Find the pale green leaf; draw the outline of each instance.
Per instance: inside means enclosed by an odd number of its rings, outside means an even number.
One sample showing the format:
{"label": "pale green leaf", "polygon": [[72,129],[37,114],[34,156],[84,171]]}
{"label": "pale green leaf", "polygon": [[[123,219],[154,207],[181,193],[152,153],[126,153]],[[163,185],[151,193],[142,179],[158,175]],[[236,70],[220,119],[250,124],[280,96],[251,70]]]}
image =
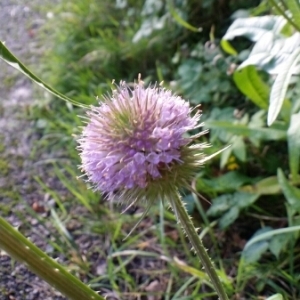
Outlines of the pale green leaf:
{"label": "pale green leaf", "polygon": [[237,37],[242,36],[246,37],[252,41],[255,42],[259,41],[265,33],[271,31],[275,33],[275,34],[279,34],[283,27],[286,23],[286,20],[281,16],[265,16],[261,17],[240,18],[236,19],[228,29],[223,39],[226,40],[231,40]]}
{"label": "pale green leaf", "polygon": [[271,230],[266,231],[268,232],[261,233],[257,235],[256,235],[247,242],[244,249],[250,248],[250,247],[259,242],[268,240],[272,238],[273,236],[282,234],[293,233],[298,233],[300,230],[300,226],[289,226],[291,227],[277,229]]}
{"label": "pale green leaf", "polygon": [[291,55],[286,62],[282,71],[277,76],[271,90],[270,99],[270,104],[269,108],[267,121],[269,126],[275,121],[279,113],[283,103],[286,93],[291,77],[293,73],[293,70],[300,58],[300,47],[298,47]]}

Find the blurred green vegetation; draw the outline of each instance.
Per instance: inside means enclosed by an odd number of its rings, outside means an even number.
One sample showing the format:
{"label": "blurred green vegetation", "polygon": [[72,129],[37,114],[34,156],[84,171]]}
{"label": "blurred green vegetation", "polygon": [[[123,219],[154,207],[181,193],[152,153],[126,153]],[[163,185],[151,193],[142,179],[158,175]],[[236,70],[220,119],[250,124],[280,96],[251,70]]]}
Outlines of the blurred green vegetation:
{"label": "blurred green vegetation", "polygon": [[[194,195],[188,194],[184,198],[195,223],[201,226],[203,235],[232,299],[262,299],[276,293],[281,293],[285,299],[299,299],[300,269],[297,261],[299,249],[296,230],[286,234],[277,234],[277,229],[299,225],[300,192],[296,187],[300,182],[296,173],[290,181],[291,168],[288,130],[290,122],[289,111],[291,103],[298,103],[297,81],[290,86],[280,117],[271,127],[267,126],[267,116],[269,87],[273,80],[264,70],[249,68],[242,73],[236,73],[237,66],[248,58],[253,46],[247,39],[238,36],[232,43],[237,50],[234,56],[226,54],[219,43],[234,20],[243,17],[278,14],[267,1],[211,0],[164,1],[160,0],[130,1],[63,0],[53,8],[53,15],[44,28],[43,42],[48,50],[42,60],[39,73],[43,73],[43,79],[65,94],[85,104],[97,104],[97,98],[111,90],[113,80],[136,81],[139,72],[146,83],[160,82],[195,105],[201,104],[205,126],[211,130],[205,140],[213,144],[206,154],[212,153],[229,143],[232,147],[222,153],[220,161],[215,160],[206,164],[195,179],[194,186],[198,192],[210,201],[212,206]],[[132,216],[125,215],[117,216],[101,203],[101,209],[97,205],[97,196],[76,181],[77,167],[79,163],[74,136],[79,134],[82,121],[78,115],[84,115],[84,111],[51,98],[43,101],[32,109],[31,115],[42,137],[33,151],[56,151],[59,167],[55,174],[71,193],[92,215],[91,220],[81,217],[85,229],[100,234],[108,234],[111,239],[110,249],[105,249],[109,270],[108,275],[98,277],[90,274],[93,287],[117,291],[122,299],[138,299],[125,296],[138,291],[142,285],[154,281],[158,274],[145,275],[138,283],[127,267],[139,255],[147,255],[140,250],[148,247],[148,240],[141,237],[142,231],[124,243],[122,239],[130,229],[127,224]],[[181,250],[169,234],[174,218],[160,207],[155,207],[150,215],[151,221],[156,227],[148,237],[160,244],[159,249],[172,257],[164,269],[167,286],[164,299],[215,299],[204,274],[197,272],[199,264],[187,250],[188,246],[183,236],[179,239]],[[243,250],[245,243],[254,236],[270,232],[266,237]],[[129,261],[118,260],[126,248],[133,249]],[[192,268],[186,268],[173,257],[180,256]],[[250,91],[241,85],[248,81],[254,85]],[[158,255],[151,247],[151,256]],[[259,85],[261,94],[254,93]],[[185,297],[182,286],[189,292]],[[187,276],[180,276],[182,270]]]}

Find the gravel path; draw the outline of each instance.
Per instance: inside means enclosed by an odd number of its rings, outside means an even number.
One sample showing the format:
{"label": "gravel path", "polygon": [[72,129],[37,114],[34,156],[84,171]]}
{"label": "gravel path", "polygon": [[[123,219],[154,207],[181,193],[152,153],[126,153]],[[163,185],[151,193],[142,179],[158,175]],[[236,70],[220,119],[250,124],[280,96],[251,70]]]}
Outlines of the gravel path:
{"label": "gravel path", "polygon": [[[33,101],[32,83],[22,75],[0,60],[0,182],[0,215],[5,217],[13,226],[19,226],[24,223],[18,217],[24,209],[23,200],[32,205],[40,200],[45,196],[38,190],[38,186],[32,175],[38,171],[35,162],[37,158],[31,158],[31,150],[36,139],[31,122],[26,119],[26,111]],[[5,42],[9,49],[13,51],[25,64],[34,65],[37,61],[41,48],[37,39],[40,26],[44,23],[47,13],[45,6],[46,1],[38,0],[0,0],[0,40]],[[5,253],[0,251],[0,300],[21,300],[26,299],[30,300],[39,299],[45,300],[65,299],[58,293],[47,284],[27,270],[25,266],[13,262]],[[32,233],[29,237],[41,247],[45,249],[47,246]],[[37,228],[44,235],[50,234],[43,228]],[[36,221],[28,219],[30,225],[37,227]],[[11,211],[7,211],[7,207],[11,207]]]}

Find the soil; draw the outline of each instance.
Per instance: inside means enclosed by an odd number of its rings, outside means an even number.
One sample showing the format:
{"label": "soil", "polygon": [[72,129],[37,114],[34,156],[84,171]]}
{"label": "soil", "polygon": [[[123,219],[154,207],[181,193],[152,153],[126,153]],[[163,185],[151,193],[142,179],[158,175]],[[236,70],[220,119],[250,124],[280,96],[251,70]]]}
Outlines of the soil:
{"label": "soil", "polygon": [[[41,227],[35,219],[26,214],[26,222],[21,218],[23,210],[30,206],[35,206],[42,201],[46,194],[41,192],[33,174],[40,174],[41,168],[36,163],[41,157],[32,157],[32,150],[38,137],[34,132],[32,122],[25,116],[28,110],[34,103],[33,84],[22,75],[4,62],[0,60],[0,184],[0,214],[14,226],[21,226],[25,224],[32,224],[31,228],[26,229],[26,235],[41,248],[50,252],[49,246],[35,234],[38,230],[44,237],[48,235],[47,229]],[[0,0],[0,40],[5,42],[6,46],[27,65],[35,66],[43,47],[38,42],[39,29],[47,18],[46,1],[38,0],[25,1],[19,0]],[[34,275],[25,266],[11,260],[7,254],[0,250],[0,300],[46,299],[66,299],[46,283]]]}

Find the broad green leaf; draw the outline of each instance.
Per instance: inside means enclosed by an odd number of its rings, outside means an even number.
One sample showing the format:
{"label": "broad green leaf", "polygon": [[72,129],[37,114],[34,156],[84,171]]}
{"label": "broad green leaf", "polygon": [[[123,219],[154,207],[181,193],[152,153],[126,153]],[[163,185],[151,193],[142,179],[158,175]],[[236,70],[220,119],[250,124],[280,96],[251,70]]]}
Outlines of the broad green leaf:
{"label": "broad green leaf", "polygon": [[238,207],[232,206],[234,207],[231,207],[229,211],[228,211],[221,217],[219,221],[219,225],[221,229],[225,229],[226,228],[236,220],[239,216],[240,211]]}
{"label": "broad green leaf", "polygon": [[44,82],[38,77],[34,74],[17,58],[11,53],[7,47],[5,47],[4,43],[0,41],[0,58],[7,63],[25,75],[34,82],[38,85],[54,95],[59,98],[67,102],[77,106],[86,108],[87,106],[68,97],[55,90],[55,89],[48,85]]}
{"label": "broad green leaf", "polygon": [[229,202],[232,200],[232,194],[224,194],[212,200],[212,204],[210,208],[207,211],[207,215],[210,216],[216,217],[229,210],[232,204],[232,203]]}
{"label": "broad green leaf", "polygon": [[[242,253],[242,256],[246,263],[252,263],[258,261],[263,253],[267,251],[269,247],[269,241],[271,237],[267,237],[263,239],[254,240],[258,237],[260,237],[269,232],[272,231],[272,227],[267,226],[263,228],[262,228],[257,231],[256,232],[250,240],[246,245]],[[254,241],[250,245],[249,242]],[[246,247],[248,243],[250,246]]]}
{"label": "broad green leaf", "polygon": [[300,205],[300,190],[292,185],[291,184],[286,178],[282,170],[280,169],[277,170],[278,181],[280,185],[282,191],[286,199],[290,205],[296,208],[298,207],[299,209]]}
{"label": "broad green leaf", "polygon": [[299,0],[285,0],[285,3],[288,9],[292,15],[292,19],[295,24],[299,27],[300,27],[300,5]]}
{"label": "broad green leaf", "polygon": [[267,122],[269,126],[275,121],[279,113],[282,106],[291,77],[293,73],[293,70],[300,58],[300,47],[298,47],[291,55],[286,62],[282,71],[277,76],[271,90],[270,99],[270,104],[268,114]]}
{"label": "broad green leaf", "polygon": [[256,193],[251,193],[239,191],[233,194],[233,200],[235,204],[238,208],[243,209],[248,207],[254,203],[260,196],[260,194]]}
{"label": "broad green leaf", "polygon": [[223,129],[227,131],[237,135],[241,135],[245,137],[261,139],[262,140],[285,140],[287,136],[286,130],[282,130],[273,128],[250,128],[246,125],[238,124],[232,124],[232,122],[222,121],[216,121],[208,120],[205,122],[205,126],[210,129]]}
{"label": "broad green leaf", "polygon": [[288,143],[289,155],[289,165],[292,177],[292,178],[295,182],[298,176],[299,177],[298,171],[299,173],[300,153],[300,113],[296,113],[298,114],[293,114],[291,117],[289,128],[287,132]]}
{"label": "broad green leaf", "polygon": [[244,259],[245,263],[253,263],[258,261],[264,253],[268,250],[269,244],[267,241],[262,241],[253,245],[242,252],[242,258]]}
{"label": "broad green leaf", "polygon": [[[212,203],[211,207],[207,210],[207,215],[212,216],[218,216],[222,214],[224,214],[221,219],[220,222],[221,227],[223,228],[227,226],[232,223],[235,219],[237,214],[236,209],[239,213],[240,210],[250,206],[252,204],[258,199],[260,195],[255,193],[251,193],[240,191],[230,194],[224,194],[213,199],[212,198]],[[228,215],[224,215],[227,210]],[[232,210],[233,207],[235,210]]]}
{"label": "broad green leaf", "polygon": [[251,100],[259,107],[263,109],[267,109],[270,91],[270,88],[263,82],[254,66],[248,66],[246,67],[235,71],[233,75],[233,79],[238,88]]}

